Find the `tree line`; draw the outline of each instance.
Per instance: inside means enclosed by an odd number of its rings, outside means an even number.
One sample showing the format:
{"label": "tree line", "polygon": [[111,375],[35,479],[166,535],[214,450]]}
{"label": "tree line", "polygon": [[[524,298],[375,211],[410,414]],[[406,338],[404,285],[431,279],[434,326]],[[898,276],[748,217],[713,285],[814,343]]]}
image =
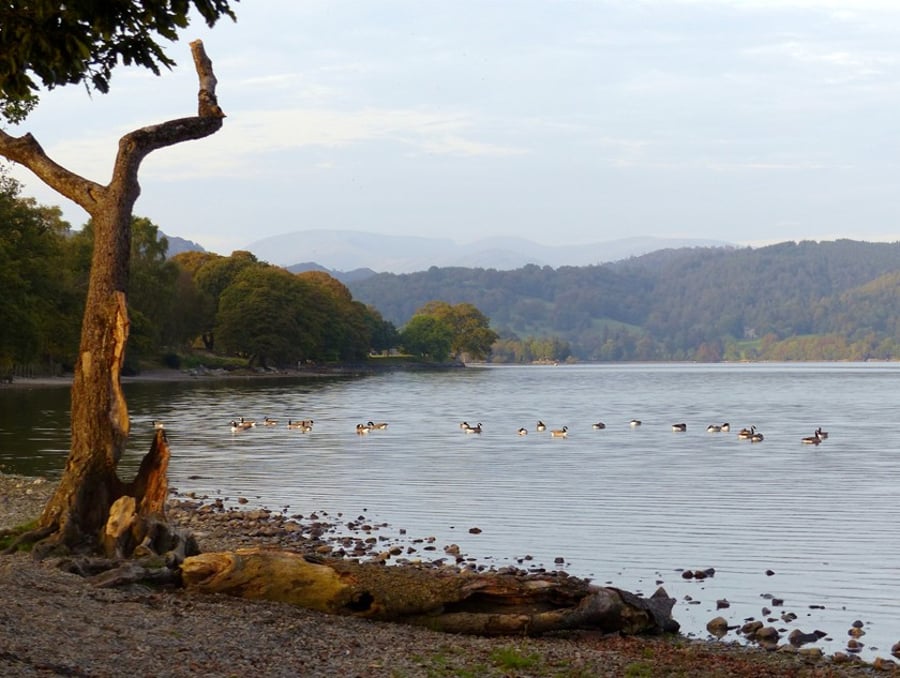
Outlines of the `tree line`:
{"label": "tree line", "polygon": [[[183,252],[167,259],[168,241],[149,219],[133,216],[128,297],[129,332],[124,371],[132,374],[147,364],[163,363],[175,368],[199,350],[205,360],[233,357],[251,367],[281,367],[312,363],[363,361],[373,354],[401,351],[423,360],[444,361],[451,358],[486,359],[496,338],[488,318],[471,304],[452,304],[431,300],[420,307],[400,332],[373,307],[354,300],[349,288],[324,271],[291,272],[259,260],[249,252],[237,251],[228,256],[198,251]],[[0,173],[0,283],[4,292],[0,299],[0,375],[9,374],[14,365],[37,365],[41,373],[70,372],[75,362],[95,236],[92,220],[74,232],[58,210],[21,197],[18,183]]]}
{"label": "tree line", "polygon": [[391,322],[404,323],[426,299],[440,298],[452,303],[472,303],[489,316],[500,338],[494,347],[494,360],[525,362],[541,359],[603,361],[638,360],[761,360],[900,359],[900,243],[872,243],[842,240],[832,242],[788,242],[760,248],[690,248],[664,250],[614,263],[593,266],[552,268],[529,265],[512,271],[472,268],[434,268],[413,274],[382,274],[347,283],[356,298],[377,306]]}

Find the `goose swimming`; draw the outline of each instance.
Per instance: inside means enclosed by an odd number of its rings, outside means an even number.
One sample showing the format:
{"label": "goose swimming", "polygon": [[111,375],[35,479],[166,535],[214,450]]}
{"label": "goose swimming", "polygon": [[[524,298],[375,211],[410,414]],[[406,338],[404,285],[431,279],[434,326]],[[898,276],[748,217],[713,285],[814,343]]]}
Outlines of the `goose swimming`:
{"label": "goose swimming", "polygon": [[754,435],[755,431],[755,426],[751,426],[750,428],[742,428],[737,434],[739,439],[750,439]]}
{"label": "goose swimming", "polygon": [[686,423],[677,423],[672,425],[672,431],[675,432],[686,432]]}
{"label": "goose swimming", "polygon": [[567,435],[568,430],[567,426],[564,426],[560,429],[555,429],[551,431],[551,437],[560,437],[564,438],[568,436]]}
{"label": "goose swimming", "polygon": [[236,420],[232,420],[230,423],[230,429],[232,433],[237,433],[242,432],[248,430],[256,424],[250,422],[246,422],[241,419],[240,421]]}
{"label": "goose swimming", "polygon": [[819,430],[817,429],[812,436],[808,436],[801,439],[801,442],[804,444],[819,445],[822,440],[819,434]]}

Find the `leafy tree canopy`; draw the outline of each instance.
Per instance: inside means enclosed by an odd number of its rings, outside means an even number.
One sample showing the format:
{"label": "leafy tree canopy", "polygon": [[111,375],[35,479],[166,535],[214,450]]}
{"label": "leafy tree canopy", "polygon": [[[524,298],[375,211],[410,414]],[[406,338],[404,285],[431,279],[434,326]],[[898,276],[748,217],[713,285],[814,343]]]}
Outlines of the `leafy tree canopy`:
{"label": "leafy tree canopy", "polygon": [[9,108],[17,103],[32,102],[40,86],[49,89],[67,84],[84,83],[88,88],[104,93],[108,92],[113,69],[118,65],[138,65],[159,74],[161,67],[171,68],[175,63],[163,50],[160,40],[174,41],[178,39],[177,31],[188,26],[193,12],[197,12],[208,25],[213,26],[223,15],[235,19],[229,0],[154,0],[98,2],[94,0],[73,0],[63,3],[47,0],[8,0],[0,4],[0,101],[6,118],[22,117],[22,109]]}

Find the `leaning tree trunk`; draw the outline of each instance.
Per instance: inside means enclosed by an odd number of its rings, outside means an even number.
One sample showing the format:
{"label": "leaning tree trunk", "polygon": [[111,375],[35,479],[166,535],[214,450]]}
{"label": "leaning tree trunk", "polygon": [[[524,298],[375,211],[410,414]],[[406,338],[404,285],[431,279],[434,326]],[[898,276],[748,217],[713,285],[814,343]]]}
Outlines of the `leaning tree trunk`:
{"label": "leaning tree trunk", "polygon": [[[39,533],[50,536],[43,548],[59,546],[69,549],[97,547],[113,504],[128,492],[155,482],[139,475],[159,470],[159,464],[144,464],[135,483],[125,484],[117,476],[117,467],[129,435],[129,418],[120,380],[129,326],[126,301],[130,254],[132,209],[140,193],[138,170],[142,161],[152,150],[211,135],[221,128],[223,115],[215,96],[216,79],[200,40],[190,45],[200,83],[198,115],[135,130],[121,138],[111,181],[106,187],[87,180],[54,163],[30,134],[15,139],[0,130],[0,154],[29,168],[50,187],[79,204],[90,214],[94,227],[94,244],[88,292],[72,389],[72,442],[64,473],[57,490],[43,511]],[[137,505],[145,505],[138,496]]]}

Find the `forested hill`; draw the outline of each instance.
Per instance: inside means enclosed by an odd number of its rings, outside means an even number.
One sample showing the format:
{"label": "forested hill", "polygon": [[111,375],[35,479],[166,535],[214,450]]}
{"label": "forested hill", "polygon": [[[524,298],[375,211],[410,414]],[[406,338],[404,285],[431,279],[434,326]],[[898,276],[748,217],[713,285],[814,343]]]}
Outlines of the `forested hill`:
{"label": "forested hill", "polygon": [[900,358],[900,243],[875,243],[843,240],[832,242],[790,242],[759,248],[692,248],[661,251],[600,266],[550,268],[531,265],[512,271],[460,268],[436,268],[413,274],[380,274],[349,285],[355,299],[376,307],[385,318],[402,327],[418,307],[432,300],[473,303],[492,320],[492,327],[507,339],[556,337],[569,343],[572,354],[582,360],[719,359],[763,358],[782,359]]}

